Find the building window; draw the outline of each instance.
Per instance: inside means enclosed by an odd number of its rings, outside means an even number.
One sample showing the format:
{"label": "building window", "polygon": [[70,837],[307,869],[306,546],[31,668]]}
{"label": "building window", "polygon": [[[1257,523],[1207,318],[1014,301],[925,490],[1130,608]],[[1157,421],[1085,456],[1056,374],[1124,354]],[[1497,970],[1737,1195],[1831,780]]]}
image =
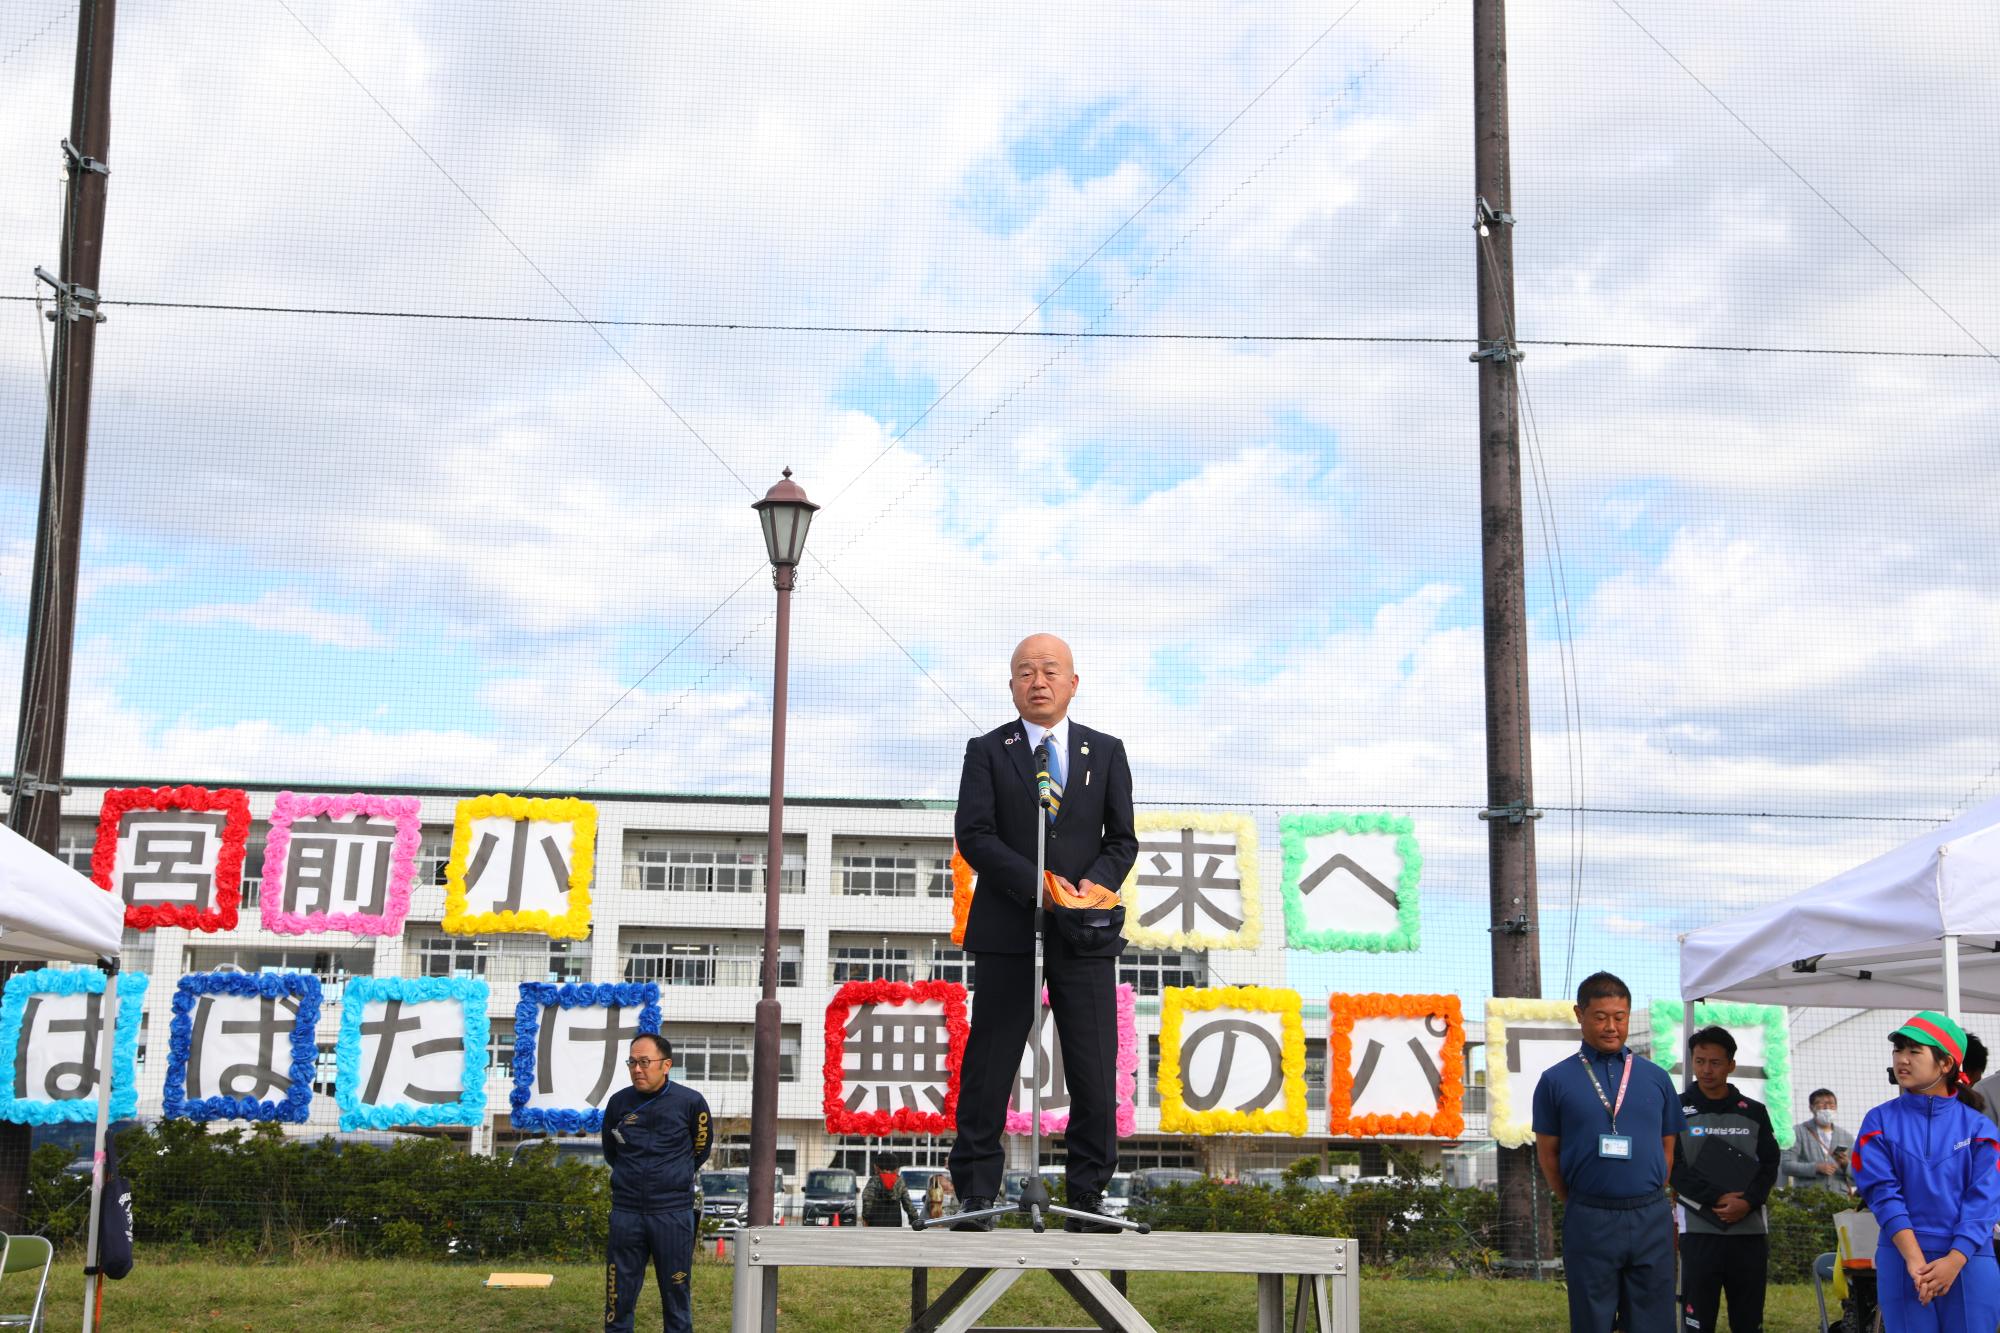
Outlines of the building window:
{"label": "building window", "polygon": [[89,825],[63,827],[60,832],[57,853],[58,857],[79,873],[87,877],[93,876],[92,863],[96,842],[97,832],[95,823]]}
{"label": "building window", "polygon": [[1128,952],[1118,958],[1118,981],[1132,984],[1136,995],[1157,996],[1167,987],[1201,987],[1207,985],[1207,968],[1205,956],[1196,952]]}
{"label": "building window", "polygon": [[[624,979],[629,982],[653,980],[665,985],[706,987],[717,986],[755,987],[761,984],[761,943],[734,940],[688,943],[638,939],[624,942]],[[802,956],[802,945],[780,943],[779,986],[798,986]]]}
{"label": "building window", "polygon": [[[1159,1090],[1160,1044],[1158,1034],[1148,1036],[1147,1076],[1144,1085],[1153,1106],[1161,1106]],[[1124,1159],[1124,1150],[1121,1145],[1121,1164]]]}
{"label": "building window", "polygon": [[320,1045],[317,1050],[313,1082],[312,1086],[315,1093],[331,1098],[336,1094],[337,1057],[335,1047],[331,1045]]}
{"label": "building window", "polygon": [[[626,890],[748,894],[763,892],[766,850],[696,848],[634,843],[626,848],[623,865],[623,886]],[[803,849],[795,853],[789,849],[784,853],[779,893],[794,894],[804,891],[805,859]]]}
{"label": "building window", "polygon": [[426,935],[419,939],[419,976],[477,978],[487,975],[489,940],[441,935]]}
{"label": "building window", "polygon": [[833,891],[840,895],[851,896],[950,898],[953,889],[949,844],[914,847],[906,843],[894,844],[893,849],[861,843],[850,845],[850,850],[837,850]]}
{"label": "building window", "polygon": [[1308,1106],[1322,1107],[1327,1104],[1326,1063],[1327,1042],[1325,1038],[1309,1037],[1304,1041],[1305,1051],[1304,1075],[1308,1096]]}
{"label": "building window", "polygon": [[945,943],[937,943],[932,946],[927,967],[928,980],[958,983],[970,989],[972,984],[972,965],[970,957],[962,950]]}
{"label": "building window", "polygon": [[416,886],[441,886],[445,883],[453,836],[450,830],[426,832],[423,837],[417,861],[414,882]]}
{"label": "building window", "polygon": [[239,907],[243,910],[258,907],[265,855],[265,847],[261,844],[248,844],[241,869]]}
{"label": "building window", "polygon": [[188,946],[183,954],[185,972],[232,971],[251,973],[308,973],[317,977],[330,992],[325,998],[327,1003],[337,1003],[337,989],[351,975],[367,975],[373,971],[373,949],[369,946],[348,950],[318,950],[307,948],[240,949]]}
{"label": "building window", "polygon": [[909,982],[915,980],[911,949],[906,947],[876,944],[833,946],[830,950],[832,983],[837,985],[849,981],[883,980]]}
{"label": "building window", "polygon": [[[751,1079],[754,1061],[754,1034],[747,1026],[717,1031],[690,1030],[687,1025],[677,1025],[671,1036],[674,1052],[674,1079],[698,1086],[704,1083],[747,1082]],[[781,1083],[797,1082],[799,1069],[800,1039],[798,1027],[787,1027],[780,1032],[779,1075]]]}
{"label": "building window", "polygon": [[586,979],[589,961],[587,941],[551,940],[548,945],[547,982],[555,984],[582,982]]}
{"label": "building window", "polygon": [[489,1068],[511,1074],[514,1043],[514,1024],[512,1020],[497,1020],[491,1020],[487,1045]]}
{"label": "building window", "polygon": [[1118,1148],[1120,1170],[1135,1171],[1152,1168],[1203,1169],[1196,1150],[1183,1141],[1165,1140],[1152,1141],[1129,1139],[1120,1141]]}

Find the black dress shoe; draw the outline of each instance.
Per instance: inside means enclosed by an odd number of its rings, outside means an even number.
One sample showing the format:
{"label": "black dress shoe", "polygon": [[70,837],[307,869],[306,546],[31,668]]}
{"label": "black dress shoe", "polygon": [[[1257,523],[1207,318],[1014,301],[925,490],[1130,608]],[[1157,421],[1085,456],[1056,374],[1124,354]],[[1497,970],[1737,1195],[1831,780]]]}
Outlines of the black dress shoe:
{"label": "black dress shoe", "polygon": [[[1075,1217],[1065,1217],[1064,1230],[1071,1233],[1109,1234],[1118,1233],[1122,1229],[1106,1222],[1095,1222]],[[1071,1196],[1067,1206],[1073,1211],[1084,1212],[1100,1218],[1105,1216],[1101,1208],[1101,1194],[1080,1192]]]}
{"label": "black dress shoe", "polygon": [[[991,1232],[994,1228],[994,1218],[989,1217],[970,1217],[953,1223],[950,1229],[956,1231],[979,1232]],[[993,1201],[990,1197],[976,1196],[967,1196],[961,1201],[960,1214],[970,1214],[983,1211],[993,1206]]]}

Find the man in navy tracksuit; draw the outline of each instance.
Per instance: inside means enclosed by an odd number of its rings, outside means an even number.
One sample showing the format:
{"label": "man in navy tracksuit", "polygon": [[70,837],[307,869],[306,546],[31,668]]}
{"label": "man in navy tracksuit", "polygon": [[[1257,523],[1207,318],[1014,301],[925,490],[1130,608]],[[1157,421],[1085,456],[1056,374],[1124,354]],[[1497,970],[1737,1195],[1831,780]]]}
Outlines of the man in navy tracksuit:
{"label": "man in navy tracksuit", "polygon": [[1781,1154],[1765,1105],[1740,1093],[1728,1080],[1735,1069],[1736,1041],[1724,1027],[1712,1026],[1696,1032],[1689,1042],[1694,1083],[1685,1091],[1682,1109],[1686,1120],[1669,1180],[1679,1205],[1683,1326],[1692,1333],[1714,1333],[1722,1300],[1726,1295],[1731,1333],[1761,1333],[1768,1271],[1769,1240],[1765,1203],[1778,1178]]}
{"label": "man in navy tracksuit", "polygon": [[1575,1011],[1584,1039],[1575,1057],[1559,1061],[1542,1074],[1533,1095],[1533,1123],[1538,1161],[1556,1197],[1565,1202],[1562,1237],[1571,1333],[1609,1333],[1615,1326],[1627,1333],[1673,1333],[1675,1322],[1673,1219],[1665,1191],[1677,1136],[1683,1126],[1681,1101],[1665,1069],[1637,1056],[1625,1044],[1631,1005],[1630,991],[1618,977],[1600,971],[1580,983]]}
{"label": "man in navy tracksuit", "polygon": [[632,1085],[613,1094],[604,1107],[602,1143],[613,1176],[606,1281],[605,1326],[609,1333],[632,1333],[635,1306],[650,1261],[661,1289],[664,1333],[692,1333],[690,1280],[696,1228],[695,1176],[710,1151],[712,1138],[709,1106],[699,1092],[667,1078],[672,1064],[672,1045],[657,1034],[642,1034],[632,1041],[627,1062]]}

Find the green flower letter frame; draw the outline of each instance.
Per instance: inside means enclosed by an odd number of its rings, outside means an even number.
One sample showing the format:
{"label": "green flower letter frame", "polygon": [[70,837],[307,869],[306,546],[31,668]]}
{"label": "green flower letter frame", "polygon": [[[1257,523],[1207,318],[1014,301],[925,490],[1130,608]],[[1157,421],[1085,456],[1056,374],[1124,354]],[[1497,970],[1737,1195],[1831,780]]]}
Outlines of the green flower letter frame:
{"label": "green flower letter frame", "polygon": [[[1739,1043],[1739,1064],[1761,1068],[1763,1082],[1742,1087],[1743,1093],[1765,1102],[1779,1147],[1789,1150],[1795,1138],[1792,1079],[1789,1061],[1789,1028],[1787,1011],[1783,1006],[1700,1001],[1694,1006],[1697,1029],[1717,1024],[1729,1030]],[[1674,999],[1655,999],[1650,1005],[1652,1060],[1684,1084],[1690,1081],[1682,1070],[1685,1054],[1684,1002]],[[1761,1051],[1755,1055],[1741,1048],[1750,1034],[1761,1033]]]}
{"label": "green flower letter frame", "polygon": [[[1411,818],[1384,813],[1337,813],[1283,815],[1279,822],[1283,859],[1281,890],[1288,948],[1318,951],[1404,952],[1419,948],[1419,888],[1422,860]],[[1340,905],[1361,905],[1377,921],[1379,929],[1348,929],[1332,923],[1355,921],[1355,914]]]}

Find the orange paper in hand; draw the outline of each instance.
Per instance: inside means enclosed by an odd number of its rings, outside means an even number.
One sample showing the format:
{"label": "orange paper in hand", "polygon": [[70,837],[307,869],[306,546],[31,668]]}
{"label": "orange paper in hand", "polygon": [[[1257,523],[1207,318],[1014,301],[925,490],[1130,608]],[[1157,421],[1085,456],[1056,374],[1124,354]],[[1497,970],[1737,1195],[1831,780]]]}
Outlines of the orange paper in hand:
{"label": "orange paper in hand", "polygon": [[1050,904],[1076,910],[1107,910],[1119,905],[1118,893],[1086,880],[1082,886],[1070,885],[1052,872],[1045,872],[1045,887]]}

